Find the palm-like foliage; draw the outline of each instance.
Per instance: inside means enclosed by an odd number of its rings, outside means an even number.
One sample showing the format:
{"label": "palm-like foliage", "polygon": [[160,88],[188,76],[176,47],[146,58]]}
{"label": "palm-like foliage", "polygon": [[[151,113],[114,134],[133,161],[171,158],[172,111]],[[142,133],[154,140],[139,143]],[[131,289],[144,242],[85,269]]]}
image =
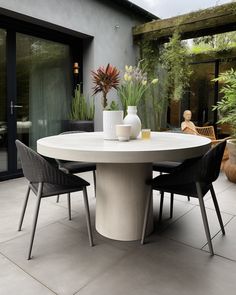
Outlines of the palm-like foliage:
{"label": "palm-like foliage", "polygon": [[119,74],[120,74],[119,70],[115,67],[109,64],[105,67],[99,67],[97,71],[92,71],[92,80],[95,86],[93,88],[93,95],[102,92],[103,96],[103,100],[102,104],[104,109],[108,106],[107,99],[107,95],[108,93],[112,88],[117,89],[120,81]]}

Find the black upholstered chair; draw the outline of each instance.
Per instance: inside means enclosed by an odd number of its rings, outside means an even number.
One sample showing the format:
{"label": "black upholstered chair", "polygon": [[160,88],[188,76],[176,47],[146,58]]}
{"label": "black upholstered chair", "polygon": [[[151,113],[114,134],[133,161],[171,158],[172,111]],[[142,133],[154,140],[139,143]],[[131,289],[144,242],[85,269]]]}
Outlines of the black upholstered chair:
{"label": "black upholstered chair", "polygon": [[[55,159],[58,165],[58,168],[64,172],[68,174],[75,174],[80,173],[93,171],[93,177],[95,194],[96,196],[96,164],[94,163],[83,162],[67,161],[56,159]],[[67,131],[60,134],[62,135],[76,133],[81,133],[85,131]],[[57,202],[59,202],[59,194],[57,197]]]}
{"label": "black upholstered chair", "polygon": [[[168,161],[165,161],[161,162],[153,163],[153,171],[158,172],[162,175],[164,173],[173,173],[175,169],[181,165],[183,163],[179,162]],[[174,195],[172,192],[170,195],[170,218],[174,217],[173,216],[173,209],[174,199]],[[190,201],[190,197],[188,196],[187,195],[188,201]]]}
{"label": "black upholstered chair", "polygon": [[164,161],[162,162],[153,163],[153,171],[160,172],[161,174],[164,173],[172,173],[180,164],[181,166],[181,162]]}
{"label": "black upholstered chair", "polygon": [[[194,197],[199,199],[199,203],[206,235],[211,255],[214,255],[211,239],[209,227],[204,202],[203,198],[209,190],[210,191],[223,235],[225,232],[219,208],[214,189],[212,183],[217,179],[219,175],[221,162],[226,144],[225,140],[207,152],[203,157],[196,159],[185,160],[180,166],[171,173],[158,176],[149,182],[153,190],[158,190],[161,192],[160,211],[160,216],[162,212],[164,192],[166,192]],[[147,197],[141,243],[144,243],[146,229],[152,194]]]}
{"label": "black upholstered chair", "polygon": [[30,245],[28,255],[28,259],[30,259],[32,250],[36,227],[37,223],[41,200],[43,198],[54,196],[60,194],[68,194],[68,201],[69,219],[71,219],[70,193],[79,191],[83,191],[84,203],[85,207],[86,217],[89,239],[90,246],[93,246],[93,239],[92,234],[90,217],[88,200],[87,193],[87,187],[89,183],[79,177],[70,174],[66,174],[50,164],[47,160],[31,149],[18,140],[16,140],[16,144],[19,155],[21,160],[23,172],[24,175],[29,182],[18,229],[20,231],[22,227],[24,217],[27,205],[30,192],[32,190],[37,197],[36,207],[33,222],[33,224],[30,241]]}

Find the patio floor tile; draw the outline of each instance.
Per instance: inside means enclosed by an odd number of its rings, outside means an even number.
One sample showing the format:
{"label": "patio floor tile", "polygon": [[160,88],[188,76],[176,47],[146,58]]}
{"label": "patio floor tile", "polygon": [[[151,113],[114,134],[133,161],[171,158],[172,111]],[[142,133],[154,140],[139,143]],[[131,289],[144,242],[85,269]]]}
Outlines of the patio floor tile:
{"label": "patio floor tile", "polygon": [[[236,215],[236,185],[230,187],[224,191],[218,194],[217,193],[217,198],[219,205],[221,211],[227,213],[234,215]],[[208,208],[214,208],[214,206],[211,198],[205,203]]]}
{"label": "patio floor tile", "polygon": [[0,294],[3,295],[33,295],[31,294],[38,295],[51,295],[56,294],[51,291],[46,287],[26,273],[21,269],[6,258],[0,254]]}
{"label": "patio floor tile", "polygon": [[106,243],[96,242],[96,247],[89,247],[88,236],[78,231],[59,223],[54,223],[42,228],[36,232],[34,247],[32,253],[33,257],[30,261],[26,260],[29,242],[29,235],[25,235],[5,243],[0,244],[0,252],[7,256],[11,260],[18,265],[25,271],[37,279],[49,288],[58,294],[62,294],[69,295],[74,293],[93,279],[93,278],[102,273],[123,257],[127,253]]}
{"label": "patio floor tile", "polygon": [[194,249],[160,237],[159,240],[154,243],[147,244],[123,259],[110,270],[96,279],[77,293],[76,295],[92,295],[96,294],[107,295],[118,295],[122,294],[137,295],[141,295],[145,294],[154,295],[158,294],[163,295],[199,295],[206,294],[211,295],[234,294],[235,290],[235,279],[236,265],[235,263],[216,256],[212,257],[207,253],[203,251]]}
{"label": "patio floor tile", "polygon": [[[236,217],[234,217],[225,227],[226,235],[217,234],[212,241],[215,253],[219,255],[235,261],[236,261]],[[204,250],[208,250],[207,247],[204,247]]]}
{"label": "patio floor tile", "polygon": [[147,239],[147,244],[141,246],[140,241],[128,242],[121,242],[107,239],[95,231],[95,212],[96,200],[94,194],[92,173],[83,173],[79,175],[91,183],[88,191],[92,223],[96,246],[92,248],[88,246],[88,239],[82,192],[72,194],[72,221],[68,220],[67,198],[64,194],[60,198],[60,202],[56,204],[56,197],[43,199],[39,217],[39,224],[36,234],[32,260],[26,260],[35,202],[35,196],[31,195],[22,232],[16,232],[27,183],[24,178],[17,179],[0,183],[0,291],[0,295],[54,294],[63,295],[114,294],[177,295],[228,294],[234,294],[236,265],[236,197],[236,185],[231,183],[221,174],[219,178],[214,184],[226,229],[226,236],[222,236],[209,193],[205,199],[214,248],[216,255],[212,258],[207,251],[206,240],[198,200],[192,198],[189,203],[186,197],[176,195],[174,203],[174,214],[172,219],[169,218],[170,196],[165,194],[162,223],[158,224],[160,194],[154,191],[154,212],[155,230]]}
{"label": "patio floor tile", "polygon": [[[162,233],[162,235],[171,239],[178,241],[187,245],[201,249],[207,242],[202,220],[201,216],[200,207],[196,205],[196,207],[183,216],[178,220],[166,228]],[[220,226],[215,211],[207,208],[207,214],[211,235],[212,237],[217,234],[220,230]],[[222,213],[222,217],[224,224],[228,222],[232,217],[232,215]]]}

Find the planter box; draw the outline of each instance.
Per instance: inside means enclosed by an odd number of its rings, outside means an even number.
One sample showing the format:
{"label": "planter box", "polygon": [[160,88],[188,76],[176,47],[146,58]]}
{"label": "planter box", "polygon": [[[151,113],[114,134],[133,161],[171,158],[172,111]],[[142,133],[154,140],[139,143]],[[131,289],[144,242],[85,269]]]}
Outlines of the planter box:
{"label": "planter box", "polygon": [[229,139],[231,140],[227,140],[227,146],[229,154],[229,160],[227,160],[224,166],[224,170],[227,177],[230,182],[236,183],[236,140],[234,139]]}
{"label": "planter box", "polygon": [[63,132],[68,131],[78,131],[93,132],[94,130],[94,121],[81,121],[65,120],[62,125]]}

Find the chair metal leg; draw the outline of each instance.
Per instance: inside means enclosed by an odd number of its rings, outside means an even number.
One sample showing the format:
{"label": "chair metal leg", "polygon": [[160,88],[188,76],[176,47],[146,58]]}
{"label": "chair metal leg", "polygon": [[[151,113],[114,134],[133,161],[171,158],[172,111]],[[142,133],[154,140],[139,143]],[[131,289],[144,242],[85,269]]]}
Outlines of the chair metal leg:
{"label": "chair metal leg", "polygon": [[57,195],[57,199],[56,201],[58,204],[60,197],[60,195]]}
{"label": "chair metal leg", "polygon": [[221,215],[217,199],[215,193],[213,186],[212,184],[210,190],[212,197],[213,201],[217,215],[219,222],[223,235],[225,235],[225,231],[224,226]]}
{"label": "chair metal leg", "polygon": [[162,218],[163,206],[164,196],[164,192],[163,191],[159,192],[161,193],[160,199],[160,203],[159,218],[159,223],[161,223]]}
{"label": "chair metal leg", "polygon": [[214,253],[211,238],[209,226],[204,203],[203,198],[201,187],[199,183],[196,183],[196,187],[199,201],[202,217],[205,231],[208,243],[208,245],[211,255],[214,255]]}
{"label": "chair metal leg", "polygon": [[25,215],[25,213],[28,201],[30,192],[30,185],[28,185],[28,186],[24,202],[22,211],[19,223],[18,230],[19,231],[21,231],[22,226],[24,217]]}
{"label": "chair metal leg", "polygon": [[148,194],[145,206],[144,218],[142,231],[141,242],[142,246],[145,243],[145,239],[146,231],[148,220],[149,213],[151,200],[152,198],[152,189],[150,186],[150,193]]}
{"label": "chair metal leg", "polygon": [[174,217],[173,216],[173,207],[174,199],[174,195],[175,194],[171,193],[170,204],[170,218]]}
{"label": "chair metal leg", "polygon": [[190,201],[190,196],[187,196],[188,201]]}
{"label": "chair metal leg", "polygon": [[84,186],[83,191],[84,202],[86,217],[87,226],[89,238],[89,243],[91,247],[94,245],[93,242],[92,230],[91,225],[90,213],[89,208],[87,192],[87,188],[85,187]]}
{"label": "chair metal leg", "polygon": [[95,198],[96,196],[96,170],[93,170],[93,178],[94,184],[94,188]]}
{"label": "chair metal leg", "polygon": [[71,217],[71,197],[69,192],[67,195],[68,208],[68,212],[69,220],[73,219]]}
{"label": "chair metal leg", "polygon": [[37,195],[37,201],[35,211],[32,230],[31,234],[30,243],[30,244],[28,256],[28,260],[32,259],[31,258],[31,255],[34,239],[37,223],[38,217],[40,206],[42,193],[43,187],[43,183],[39,183],[39,185]]}

